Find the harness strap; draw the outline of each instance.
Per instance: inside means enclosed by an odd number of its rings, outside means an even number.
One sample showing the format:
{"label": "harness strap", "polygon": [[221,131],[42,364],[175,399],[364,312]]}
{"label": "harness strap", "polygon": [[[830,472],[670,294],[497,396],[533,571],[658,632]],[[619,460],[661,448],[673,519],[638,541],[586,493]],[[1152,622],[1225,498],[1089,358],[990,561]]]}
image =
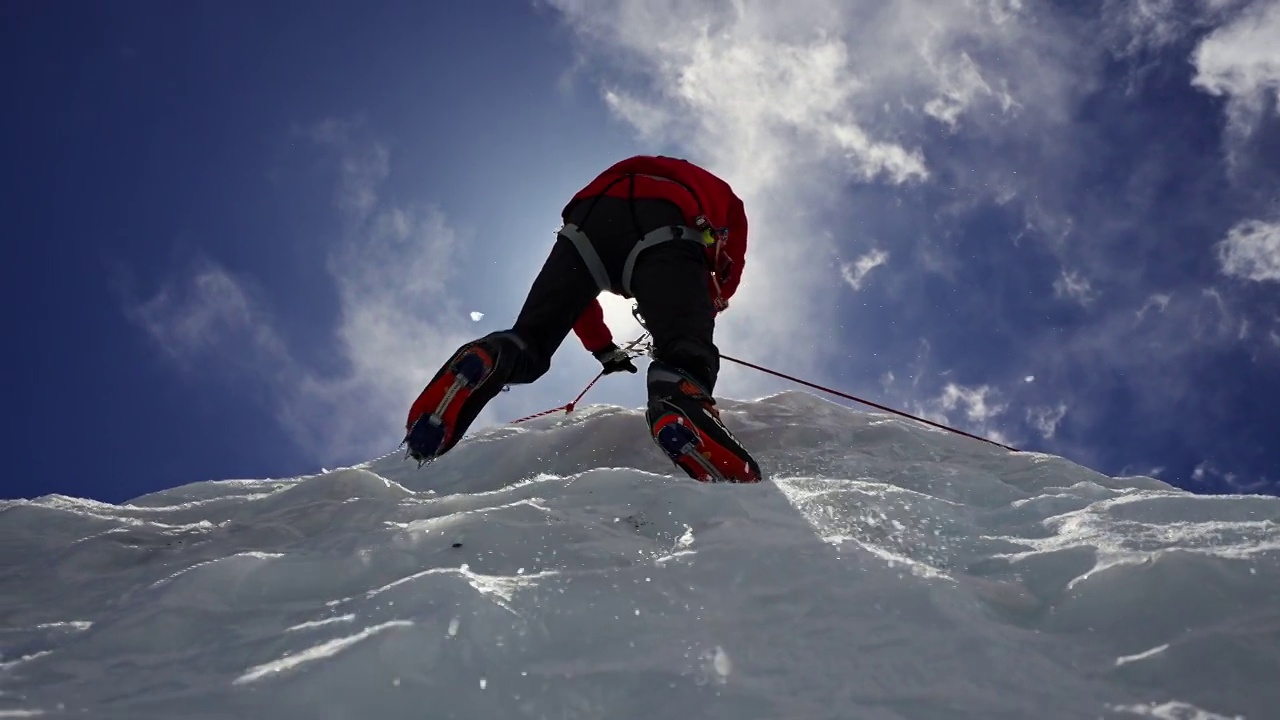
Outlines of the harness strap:
{"label": "harness strap", "polygon": [[701,243],[701,234],[696,228],[680,225],[673,225],[656,229],[644,235],[640,241],[632,248],[624,264],[622,275],[622,287],[625,292],[624,297],[632,297],[631,286],[631,280],[637,258],[642,251],[659,244],[675,240],[692,240]]}
{"label": "harness strap", "polygon": [[559,234],[570,240],[576,248],[601,291],[612,291],[612,286],[602,260],[587,236],[578,226],[572,223],[567,223],[560,229]]}
{"label": "harness strap", "polygon": [[[642,251],[659,244],[674,240],[690,240],[702,243],[700,231],[692,227],[680,225],[662,227],[646,233],[630,252],[624,264],[621,279],[621,295],[628,298],[632,297],[631,280],[637,258]],[[573,243],[601,291],[618,292],[610,280],[603,262],[586,234],[574,223],[566,223],[559,232]]]}

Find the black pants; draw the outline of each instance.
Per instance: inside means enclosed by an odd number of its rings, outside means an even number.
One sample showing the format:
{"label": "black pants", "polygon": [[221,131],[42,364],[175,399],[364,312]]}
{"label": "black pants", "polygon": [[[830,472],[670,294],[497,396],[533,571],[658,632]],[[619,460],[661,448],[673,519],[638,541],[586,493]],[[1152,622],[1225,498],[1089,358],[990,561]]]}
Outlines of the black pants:
{"label": "black pants", "polygon": [[[713,341],[715,311],[707,284],[707,267],[702,245],[691,241],[670,241],[645,250],[636,259],[630,287],[652,338],[654,358],[686,372],[712,394],[719,370],[719,353]],[[577,249],[569,239],[559,235],[546,261],[531,288],[513,330],[528,346],[513,370],[509,384],[531,383],[549,370],[551,358],[590,302],[601,292]],[[620,277],[627,256],[643,234],[660,227],[687,224],[676,204],[663,200],[601,197],[577,202],[563,219],[577,225],[591,240],[615,286],[621,286]]]}

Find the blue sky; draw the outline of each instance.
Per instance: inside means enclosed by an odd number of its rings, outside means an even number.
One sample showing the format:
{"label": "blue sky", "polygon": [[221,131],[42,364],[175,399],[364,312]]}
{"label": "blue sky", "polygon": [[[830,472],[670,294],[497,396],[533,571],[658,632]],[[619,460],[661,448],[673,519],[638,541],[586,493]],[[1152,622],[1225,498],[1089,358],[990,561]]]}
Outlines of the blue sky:
{"label": "blue sky", "polygon": [[[2,361],[13,407],[5,497],[60,493],[114,500],[201,479],[290,476],[375,457],[396,448],[407,406],[447,353],[466,338],[510,325],[549,246],[566,198],[608,164],[637,152],[681,155],[718,171],[744,196],[753,231],[743,285],[716,336],[724,352],[1025,448],[1060,454],[1107,474],[1150,474],[1191,490],[1280,492],[1280,378],[1280,42],[1280,2],[1269,0],[1049,3],[1030,0],[705,2],[647,0],[479,0],[475,2],[245,3],[10,3],[4,13],[6,203],[5,326],[14,338]],[[565,403],[594,375],[597,365],[570,337],[544,380],[499,396],[481,423],[499,422]],[[754,371],[727,367],[718,391],[750,398],[787,387]],[[606,378],[587,400],[640,406],[641,380]],[[620,301],[607,309],[619,339],[636,334]]]}

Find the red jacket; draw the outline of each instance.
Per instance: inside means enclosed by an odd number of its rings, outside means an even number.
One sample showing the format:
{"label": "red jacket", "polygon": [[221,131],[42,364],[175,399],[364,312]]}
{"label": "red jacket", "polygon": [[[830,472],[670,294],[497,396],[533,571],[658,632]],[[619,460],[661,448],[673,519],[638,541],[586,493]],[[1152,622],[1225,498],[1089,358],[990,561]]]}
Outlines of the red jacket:
{"label": "red jacket", "polygon": [[[630,192],[630,183],[613,181],[629,174],[636,174],[635,197],[666,199],[678,204],[690,226],[698,215],[705,215],[713,227],[727,229],[728,235],[721,241],[719,267],[728,266],[719,279],[718,296],[725,303],[733,295],[740,281],[747,245],[747,222],[743,204],[726,182],[704,169],[685,160],[662,156],[636,156],[616,163],[576,194],[564,210],[565,215],[574,201],[606,193],[611,196],[627,197]],[[605,348],[613,343],[612,335],[604,322],[602,307],[594,300],[572,328],[588,351],[594,352]],[[708,271],[708,291],[715,298],[717,290],[715,279]],[[717,261],[715,248],[707,248],[709,266],[714,268]]]}

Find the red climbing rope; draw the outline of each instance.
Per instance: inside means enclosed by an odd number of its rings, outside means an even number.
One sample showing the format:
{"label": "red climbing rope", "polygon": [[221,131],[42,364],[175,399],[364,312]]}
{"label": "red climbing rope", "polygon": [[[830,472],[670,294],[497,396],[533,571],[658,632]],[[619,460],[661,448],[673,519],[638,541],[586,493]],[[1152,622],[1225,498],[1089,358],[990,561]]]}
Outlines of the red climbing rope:
{"label": "red climbing rope", "polygon": [[511,424],[514,424],[553,414],[563,410],[567,414],[571,413],[575,408],[577,403],[594,385],[604,375],[602,371],[590,382],[574,400],[561,406],[511,421]]}
{"label": "red climbing rope", "polygon": [[[516,424],[562,411],[566,414],[573,412],[577,404],[585,395],[604,375],[603,370],[581,391],[575,399],[561,406],[511,421],[511,424]],[[649,334],[646,332],[623,347],[630,357],[634,357],[647,351],[647,347],[641,344]]]}
{"label": "red climbing rope", "polygon": [[913,415],[830,388],[815,384],[793,376],[776,371],[742,360],[721,354],[721,358],[765,373],[779,377],[819,390],[890,413],[907,418],[944,430],[994,445],[1001,448],[1017,452],[1016,448],[976,435]]}

